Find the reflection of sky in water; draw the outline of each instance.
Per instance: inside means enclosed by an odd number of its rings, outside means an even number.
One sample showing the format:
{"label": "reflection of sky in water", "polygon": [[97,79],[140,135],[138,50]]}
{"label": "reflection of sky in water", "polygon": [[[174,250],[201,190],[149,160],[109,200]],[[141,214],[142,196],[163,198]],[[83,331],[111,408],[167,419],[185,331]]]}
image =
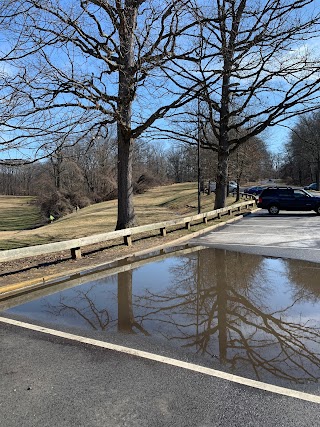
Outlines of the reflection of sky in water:
{"label": "reflection of sky in water", "polygon": [[[268,306],[275,311],[288,306],[294,302],[294,290],[288,274],[288,265],[286,260],[268,258],[263,260],[262,267],[266,273],[267,282],[272,291],[268,295]],[[313,319],[320,321],[320,275],[319,276],[319,294],[316,303],[313,304],[308,301],[297,301],[290,309],[290,316],[291,320],[298,317],[308,319]],[[312,274],[320,274],[320,271],[314,270],[316,271],[309,273]]]}
{"label": "reflection of sky in water", "polygon": [[[9,312],[20,314],[35,319],[50,321],[52,319],[59,322],[56,316],[50,316],[47,305],[56,306],[62,299],[69,302],[80,293],[87,293],[99,311],[107,307],[111,314],[113,319],[117,319],[117,297],[118,293],[117,284],[117,274],[69,289],[58,292],[10,309]],[[293,303],[294,290],[288,275],[287,261],[283,260],[261,257],[262,261],[254,276],[250,277],[249,289],[251,284],[259,283],[259,287],[263,290],[263,305],[268,307],[268,311],[273,312],[286,308]],[[184,261],[184,257],[173,257],[168,259],[148,264],[133,270],[132,283],[133,303],[147,292],[159,294],[164,293],[175,284],[177,277],[171,270]],[[319,299],[314,303],[302,300],[295,303],[286,314],[290,316],[291,320],[295,318],[320,319],[320,277],[319,280]],[[237,285],[237,279],[234,283],[229,282],[230,287]],[[188,261],[195,255],[188,255]],[[65,312],[64,318],[68,317]],[[178,279],[184,278],[180,275]],[[71,324],[80,323],[76,321]]]}
{"label": "reflection of sky in water", "polygon": [[[309,363],[308,355],[293,354],[302,342],[310,351],[319,353],[320,336],[309,336],[305,326],[320,327],[320,279],[318,288],[316,278],[320,269],[316,264],[269,258],[208,249],[182,256],[174,256],[158,262],[154,261],[132,270],[132,289],[129,285],[131,272],[122,273],[122,281],[118,283],[118,275],[111,276],[74,287],[10,309],[9,312],[22,315],[35,320],[61,325],[115,332],[119,331],[146,334],[163,339],[169,339],[171,343],[179,347],[187,345],[190,351],[203,353],[230,361],[235,357],[240,359],[242,364],[248,362],[252,345],[259,369],[262,369],[261,359],[268,360],[276,367],[284,362],[286,372],[292,374],[293,370],[299,370],[294,362],[282,357],[277,335],[279,331],[285,346],[290,333],[296,334],[296,329],[286,331],[286,322],[303,327],[297,334],[294,343],[288,343],[290,357],[297,358],[302,365]],[[316,369],[318,375],[320,371],[317,356],[312,355],[311,371]],[[282,325],[277,322],[280,317]],[[300,278],[303,283],[296,282]]]}
{"label": "reflection of sky in water", "polygon": [[[61,301],[71,305],[76,297],[77,307],[82,309],[88,305],[83,299],[79,300],[79,293],[87,294],[94,303],[95,307],[98,312],[107,308],[110,318],[114,322],[118,316],[118,304],[117,300],[118,290],[117,275],[114,275],[69,289],[58,292],[10,309],[9,312],[23,315],[32,319],[37,320],[73,326],[79,326],[84,327],[87,323],[73,311],[65,311],[60,317],[52,313],[52,307],[58,306]],[[147,289],[156,289],[157,292],[165,291],[172,278],[170,276],[170,268],[176,264],[176,258],[173,257],[163,261],[155,262],[133,270],[133,294],[136,296],[144,295]]]}

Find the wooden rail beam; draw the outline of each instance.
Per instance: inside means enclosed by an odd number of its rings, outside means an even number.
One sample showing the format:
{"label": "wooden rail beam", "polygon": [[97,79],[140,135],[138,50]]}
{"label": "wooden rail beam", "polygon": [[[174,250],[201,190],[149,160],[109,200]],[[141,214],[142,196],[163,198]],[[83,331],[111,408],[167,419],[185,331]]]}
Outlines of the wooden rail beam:
{"label": "wooden rail beam", "polygon": [[240,211],[242,207],[247,207],[255,204],[255,199],[248,201],[242,202],[223,208],[207,212],[186,217],[180,217],[172,220],[130,228],[130,229],[119,230],[111,232],[98,234],[71,240],[21,248],[17,249],[7,250],[0,251],[0,262],[4,262],[23,258],[70,250],[72,259],[77,259],[81,258],[81,249],[82,247],[123,237],[125,245],[132,246],[132,235],[143,233],[149,231],[153,231],[160,230],[160,234],[164,237],[169,227],[173,227],[181,226],[190,229],[192,223],[201,221],[206,224],[209,219],[220,218],[224,213],[229,215],[234,211]]}

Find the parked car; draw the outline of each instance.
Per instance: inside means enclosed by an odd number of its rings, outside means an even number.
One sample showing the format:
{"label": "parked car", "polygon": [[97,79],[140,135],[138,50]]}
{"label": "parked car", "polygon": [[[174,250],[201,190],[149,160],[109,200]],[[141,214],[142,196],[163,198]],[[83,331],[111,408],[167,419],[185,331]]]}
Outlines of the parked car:
{"label": "parked car", "polygon": [[[229,181],[229,192],[236,191],[237,187],[237,183],[234,181]],[[211,192],[215,192],[216,190],[216,182],[210,182],[210,190]]]}
{"label": "parked car", "polygon": [[279,213],[280,210],[293,211],[314,211],[320,216],[320,197],[314,196],[302,189],[294,189],[290,187],[266,187],[260,194],[257,202],[257,206],[263,209],[267,209],[271,215],[275,215]]}
{"label": "parked car", "polygon": [[306,190],[317,190],[317,183],[313,183],[309,185],[303,188]]}
{"label": "parked car", "polygon": [[256,195],[260,194],[263,189],[267,187],[259,186],[254,186],[252,187],[251,187],[245,190],[245,193],[249,194]]}
{"label": "parked car", "polygon": [[237,183],[234,181],[229,181],[229,192],[232,192],[237,190]]}
{"label": "parked car", "polygon": [[209,182],[210,192],[215,192],[216,190],[216,182],[212,181],[211,183],[211,181]]}

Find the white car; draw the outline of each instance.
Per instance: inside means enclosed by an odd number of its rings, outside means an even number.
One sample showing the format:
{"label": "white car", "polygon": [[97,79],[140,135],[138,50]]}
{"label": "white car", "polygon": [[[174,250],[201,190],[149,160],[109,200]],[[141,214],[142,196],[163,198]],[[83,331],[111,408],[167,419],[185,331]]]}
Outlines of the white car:
{"label": "white car", "polygon": [[229,192],[236,191],[237,189],[237,183],[234,181],[229,181]]}
{"label": "white car", "polygon": [[[229,192],[231,192],[236,191],[237,187],[237,183],[234,181],[229,181]],[[216,190],[216,182],[210,182],[210,190],[211,192],[215,192]]]}

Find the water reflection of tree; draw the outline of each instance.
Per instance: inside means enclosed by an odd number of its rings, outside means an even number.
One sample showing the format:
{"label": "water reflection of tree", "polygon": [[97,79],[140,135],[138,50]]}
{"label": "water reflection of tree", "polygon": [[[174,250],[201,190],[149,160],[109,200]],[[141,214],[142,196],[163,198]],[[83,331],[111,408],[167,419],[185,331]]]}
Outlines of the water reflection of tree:
{"label": "water reflection of tree", "polygon": [[106,330],[112,321],[108,310],[104,308],[99,309],[97,302],[92,294],[94,294],[95,284],[86,290],[78,290],[76,289],[71,292],[71,296],[67,297],[60,295],[58,303],[46,303],[46,311],[55,316],[60,317],[70,314],[75,317],[80,317],[91,328],[95,330]]}
{"label": "water reflection of tree", "polygon": [[210,257],[208,251],[200,251],[195,259],[194,255],[173,269],[174,282],[165,294],[158,295],[149,291],[143,296],[135,299],[135,304],[146,309],[144,320],[152,320],[161,325],[168,339],[177,341],[186,347],[194,348],[199,352],[218,357],[223,362],[233,367],[238,364],[251,367],[258,379],[266,371],[278,377],[298,382],[306,379],[316,381],[319,377],[320,356],[312,348],[319,344],[320,335],[319,330],[301,322],[285,320],[291,307],[302,299],[299,294],[289,307],[273,311],[264,302],[271,290],[258,267],[264,258],[215,250]]}
{"label": "water reflection of tree", "polygon": [[320,265],[315,263],[298,260],[292,260],[288,259],[286,262],[288,270],[288,277],[291,282],[296,295],[298,295],[306,301],[310,301],[315,303],[318,302],[320,294]]}
{"label": "water reflection of tree", "polygon": [[[57,315],[62,315],[67,311],[79,316],[93,329],[106,330],[117,324],[119,331],[148,335],[150,330],[162,333],[166,338],[194,351],[217,358],[232,368],[240,365],[252,370],[257,378],[261,378],[264,372],[292,381],[319,380],[320,355],[313,349],[319,347],[320,333],[318,329],[298,319],[290,320],[290,309],[305,298],[306,291],[295,292],[290,306],[275,310],[267,304],[269,294],[273,292],[273,285],[268,278],[268,272],[261,268],[264,258],[247,254],[236,253],[219,250],[203,250],[186,257],[176,258],[180,260],[171,271],[172,278],[165,291],[155,292],[152,285],[142,294],[133,296],[132,283],[132,270],[118,274],[118,293],[117,297],[118,315],[111,316],[108,306],[108,297],[95,296],[95,285],[85,291],[76,291],[72,298],[61,298],[59,302],[49,309]],[[287,270],[278,272],[278,281],[292,279],[298,272],[286,261]],[[312,287],[314,298],[319,301],[319,294]]]}
{"label": "water reflection of tree", "polygon": [[[123,332],[133,332],[138,331],[145,335],[149,335],[142,325],[142,322],[138,323],[135,319],[133,314],[132,299],[132,271],[130,270],[118,274],[117,280],[118,290],[117,300],[118,306],[118,316],[112,316],[107,308],[110,303],[110,293],[103,296],[98,291],[98,297],[95,291],[99,288],[98,283],[85,290],[81,289],[77,290],[69,291],[68,296],[60,295],[58,304],[47,303],[47,311],[55,316],[62,317],[66,315],[78,316],[91,328],[95,330],[105,330],[110,329],[113,325],[117,324],[118,331]],[[97,308],[102,305],[104,308]],[[104,296],[105,300],[101,301]]]}
{"label": "water reflection of tree", "polygon": [[132,302],[132,269],[118,274],[118,330],[125,332],[134,332],[136,329],[145,335],[150,335],[144,327],[143,329],[142,322],[138,323],[134,318]]}

